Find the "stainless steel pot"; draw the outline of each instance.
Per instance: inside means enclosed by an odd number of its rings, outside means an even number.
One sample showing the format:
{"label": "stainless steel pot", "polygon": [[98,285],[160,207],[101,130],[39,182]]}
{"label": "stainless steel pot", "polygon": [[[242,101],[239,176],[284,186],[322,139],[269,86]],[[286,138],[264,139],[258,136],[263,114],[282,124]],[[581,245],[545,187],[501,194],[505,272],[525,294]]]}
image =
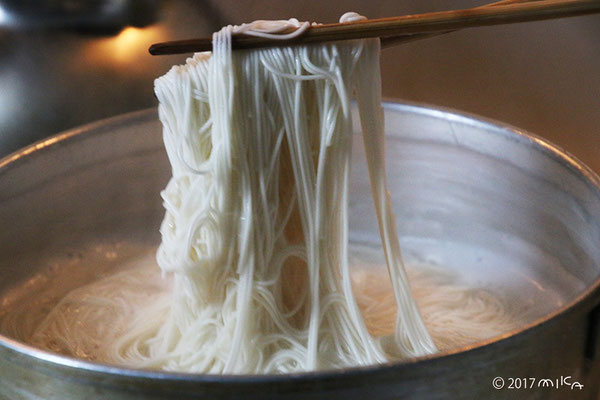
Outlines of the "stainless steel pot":
{"label": "stainless steel pot", "polygon": [[[595,398],[598,390],[600,342],[600,179],[585,166],[548,142],[513,128],[448,111],[407,104],[386,104],[388,175],[406,258],[425,259],[459,271],[465,280],[504,291],[515,305],[530,304],[520,329],[472,346],[407,362],[338,371],[274,376],[207,376],[143,371],[96,364],[43,352],[6,336],[0,336],[0,399],[167,399],[255,399],[361,399],[440,398],[463,399],[494,398]],[[57,284],[62,291],[113,269],[141,248],[155,246],[159,239],[157,229],[163,214],[159,193],[170,175],[155,111],[148,110],[94,123],[35,144],[0,161],[0,280],[1,313],[9,311],[21,298],[43,294],[46,287]],[[372,243],[377,237],[360,140],[354,140],[356,149],[351,198],[351,240]],[[508,388],[522,378],[548,379],[541,388]],[[46,307],[61,293],[40,300],[39,307]],[[564,381],[582,383],[583,389],[567,387]],[[504,388],[495,389],[495,377],[503,378]]]}

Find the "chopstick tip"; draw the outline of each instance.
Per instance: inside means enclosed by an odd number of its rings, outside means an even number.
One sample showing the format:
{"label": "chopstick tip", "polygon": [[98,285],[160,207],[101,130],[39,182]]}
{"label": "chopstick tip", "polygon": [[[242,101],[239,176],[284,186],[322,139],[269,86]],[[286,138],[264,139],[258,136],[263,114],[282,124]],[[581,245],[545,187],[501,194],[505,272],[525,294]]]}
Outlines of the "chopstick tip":
{"label": "chopstick tip", "polygon": [[149,54],[153,56],[160,55],[160,52],[157,51],[158,43],[155,43],[151,45],[150,46],[148,49]]}

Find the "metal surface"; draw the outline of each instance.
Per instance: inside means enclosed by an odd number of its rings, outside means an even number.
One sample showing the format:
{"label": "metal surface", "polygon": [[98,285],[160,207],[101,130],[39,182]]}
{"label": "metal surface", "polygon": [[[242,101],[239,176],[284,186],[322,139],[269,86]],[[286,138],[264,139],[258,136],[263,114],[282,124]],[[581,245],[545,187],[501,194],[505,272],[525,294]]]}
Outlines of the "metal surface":
{"label": "metal surface", "polygon": [[12,0],[0,0],[0,27],[7,26],[20,29],[59,28],[73,28],[89,30],[117,31],[126,26],[144,26],[155,22],[158,7],[157,0],[40,0],[34,1]]}
{"label": "metal surface", "polygon": [[[515,305],[532,304],[532,311],[523,317],[523,328],[475,346],[419,359],[412,362],[337,371],[276,376],[213,376],[163,373],[117,368],[49,354],[0,335],[0,399],[81,399],[96,398],[127,399],[208,399],[219,398],[254,399],[360,399],[441,398],[462,399],[485,398],[595,398],[598,376],[596,307],[600,300],[600,180],[586,167],[549,143],[511,128],[446,111],[410,105],[386,105],[388,174],[400,233],[407,258],[424,259],[461,272],[464,278],[508,293]],[[153,110],[102,121],[55,137],[18,152],[0,162],[0,219],[7,228],[0,231],[0,303],[5,310],[19,293],[10,290],[25,286],[34,295],[52,282],[51,276],[66,268],[72,280],[90,279],[101,271],[116,268],[121,260],[135,255],[133,248],[156,245],[163,211],[158,193],[165,185],[170,173],[161,142],[160,126]],[[356,140],[350,211],[351,240],[370,244],[377,237],[360,140]],[[493,389],[492,378],[499,377],[573,378],[585,386],[580,392],[567,388],[512,391]],[[107,249],[118,250],[104,264],[92,259]]]}
{"label": "metal surface", "polygon": [[[55,133],[96,120],[156,105],[151,81],[166,72],[171,65],[184,63],[186,55],[164,58],[148,56],[147,47],[153,42],[208,36],[223,25],[247,22],[258,19],[286,19],[292,17],[307,21],[334,22],[346,11],[355,11],[371,18],[465,8],[486,4],[488,0],[382,0],[378,1],[342,0],[331,2],[320,0],[289,1],[285,0],[179,0],[175,1],[157,1],[156,23],[141,29],[129,27],[118,34],[92,34],[70,29],[34,29],[25,31],[2,26],[10,16],[0,10],[0,157]],[[600,143],[598,139],[600,120],[600,15],[508,26],[470,29],[397,47],[383,51],[381,60],[384,97],[446,106],[501,120],[537,133],[568,150],[596,171],[600,171]],[[142,8],[149,0],[120,1],[111,1],[121,6],[127,3]],[[0,4],[18,3],[21,7],[41,1],[1,0]],[[78,0],[53,0],[52,5],[85,3]],[[85,1],[87,8],[110,0]],[[143,10],[136,10],[135,15],[143,14]]]}

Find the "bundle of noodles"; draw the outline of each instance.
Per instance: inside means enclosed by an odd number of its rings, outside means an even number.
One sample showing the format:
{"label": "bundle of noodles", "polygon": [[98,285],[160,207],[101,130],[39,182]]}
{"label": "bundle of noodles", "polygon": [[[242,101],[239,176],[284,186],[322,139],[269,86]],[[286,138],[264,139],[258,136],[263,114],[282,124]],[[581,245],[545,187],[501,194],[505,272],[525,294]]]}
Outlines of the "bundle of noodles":
{"label": "bundle of noodles", "polygon": [[[205,373],[279,373],[370,364],[420,355],[474,343],[518,327],[526,318],[527,308],[512,309],[500,297],[486,289],[465,287],[454,274],[414,262],[411,280],[434,344],[413,301],[402,261],[386,187],[383,160],[383,125],[378,67],[379,46],[377,41],[348,42],[306,47],[281,48],[231,53],[230,31],[243,30],[256,34],[281,30],[292,25],[300,32],[308,25],[292,21],[264,21],[226,29],[214,35],[214,54],[197,54],[155,82],[165,144],[174,175],[163,194],[166,213],[161,229],[163,239],[157,257],[164,278],[151,260],[141,259],[121,267],[121,271],[72,290],[46,313],[54,297],[45,295],[19,305],[15,312],[0,314],[0,330],[43,349],[86,359],[133,367]],[[373,267],[381,255],[360,246],[352,248],[353,265],[361,266],[350,274],[348,256],[348,187],[352,132],[349,97],[353,90],[357,96],[374,200],[388,272]]]}
{"label": "bundle of noodles", "polygon": [[[231,26],[213,36],[213,54],[200,53],[155,81],[165,145],[174,175],[163,193],[166,214],[161,229],[162,241],[157,258],[163,273],[173,275],[172,295],[168,303],[157,303],[138,316],[131,331],[117,339],[113,357],[122,363],[147,367],[213,373],[267,373],[334,368],[383,362],[392,357],[406,357],[430,353],[436,350],[410,294],[395,235],[382,166],[383,132],[378,59],[379,45],[376,40],[231,52]],[[348,236],[347,215],[352,129],[349,100],[353,90],[357,92],[381,233],[398,306],[396,333],[391,350],[369,335],[352,291],[347,252]]]}

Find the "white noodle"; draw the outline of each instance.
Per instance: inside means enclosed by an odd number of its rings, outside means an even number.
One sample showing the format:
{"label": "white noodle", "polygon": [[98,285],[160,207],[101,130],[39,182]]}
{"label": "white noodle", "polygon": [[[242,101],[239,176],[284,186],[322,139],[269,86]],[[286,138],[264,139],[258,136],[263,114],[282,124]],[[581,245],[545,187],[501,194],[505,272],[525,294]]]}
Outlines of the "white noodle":
{"label": "white noodle", "polygon": [[[258,21],[238,27],[228,26],[213,35],[213,55],[198,54],[182,67],[175,67],[155,84],[163,126],[165,143],[174,175],[163,195],[167,212],[161,229],[163,240],[156,257],[163,272],[174,274],[174,287],[167,321],[153,333],[142,323],[118,342],[116,360],[169,369],[227,373],[284,372],[370,364],[389,360],[379,343],[368,332],[353,295],[347,259],[347,202],[351,141],[350,94],[354,88],[359,96],[368,151],[374,191],[384,244],[398,305],[395,353],[406,357],[431,353],[436,350],[412,299],[400,256],[386,196],[382,164],[372,157],[380,157],[382,128],[378,72],[378,44],[376,40],[298,47],[286,47],[231,53],[231,34],[240,32],[271,37],[292,27],[299,28],[290,35],[300,34],[309,24],[292,21]],[[283,268],[307,270],[293,275],[304,287],[292,308],[285,305],[285,292],[290,285],[282,275]],[[292,211],[299,215],[300,223],[291,227],[303,233],[301,243],[290,241],[283,228],[289,225]],[[342,22],[362,19],[357,14],[344,14]],[[281,142],[288,143],[284,156]]]}
{"label": "white noodle", "polygon": [[[163,275],[172,276],[170,297],[146,301],[134,320],[118,322],[122,328],[110,333],[97,331],[95,337],[109,336],[111,343],[70,341],[67,315],[74,300],[64,300],[41,325],[33,340],[46,343],[53,337],[50,348],[84,357],[96,351],[109,362],[140,367],[203,373],[281,373],[371,364],[433,353],[437,350],[414,302],[401,256],[384,171],[384,141],[378,40],[369,40],[231,52],[231,34],[241,33],[284,38],[300,34],[309,24],[292,21],[257,21],[237,27],[228,26],[213,35],[213,53],[200,53],[155,81],[165,146],[174,175],[162,193],[166,214],[161,226],[162,242],[156,256]],[[390,315],[390,309],[396,309],[394,334],[383,341],[372,335],[373,328],[366,325],[353,291],[348,261],[348,194],[352,132],[349,98],[354,90],[357,96],[375,206],[395,304],[375,312]],[[131,305],[117,295],[100,308],[131,309]],[[99,309],[94,305],[86,315],[92,326],[101,326]],[[340,22],[356,21],[365,17],[347,12]],[[361,308],[368,308],[369,297],[360,296]],[[103,296],[89,295],[97,304]],[[296,32],[280,34],[294,27]]]}

